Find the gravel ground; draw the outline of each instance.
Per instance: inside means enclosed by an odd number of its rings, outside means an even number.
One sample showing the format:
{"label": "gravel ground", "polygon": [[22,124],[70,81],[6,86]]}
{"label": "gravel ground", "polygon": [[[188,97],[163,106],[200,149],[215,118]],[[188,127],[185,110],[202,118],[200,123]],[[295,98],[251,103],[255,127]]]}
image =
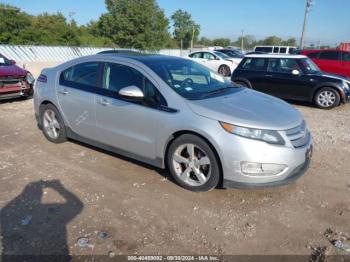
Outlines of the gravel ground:
{"label": "gravel ground", "polygon": [[32,100],[0,103],[0,207],[2,252],[8,254],[115,254],[249,254],[297,254],[311,256],[315,259],[332,254],[350,254],[335,247],[335,239],[346,244],[350,236],[350,104],[328,111],[324,111],[305,105],[295,105],[306,119],[314,137],[314,154],[311,167],[306,175],[293,184],[277,188],[256,190],[218,189],[205,193],[194,193],[184,190],[167,179],[167,173],[149,166],[74,142],[57,145],[48,142],[37,128],[34,118]]}

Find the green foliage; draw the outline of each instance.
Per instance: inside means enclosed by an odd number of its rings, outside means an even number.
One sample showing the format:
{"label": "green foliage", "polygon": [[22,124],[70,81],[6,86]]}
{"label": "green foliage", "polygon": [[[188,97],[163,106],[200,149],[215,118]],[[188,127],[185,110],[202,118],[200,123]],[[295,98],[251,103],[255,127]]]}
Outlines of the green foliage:
{"label": "green foliage", "polygon": [[30,26],[31,17],[27,14],[22,12],[17,8],[9,5],[0,4],[0,43],[17,43],[25,33],[26,29]]}
{"label": "green foliage", "polygon": [[[207,46],[221,46],[225,47],[231,45],[241,47],[242,38],[239,38],[235,41],[231,43],[230,39],[226,38],[211,39],[204,37],[198,40],[200,32],[200,26],[194,22],[190,13],[180,9],[175,12],[171,17],[174,30],[172,38],[169,32],[169,21],[165,16],[163,10],[159,8],[155,0],[104,0],[108,11],[104,14],[96,21],[92,21],[85,25],[78,26],[74,20],[68,20],[60,13],[51,14],[45,13],[36,16],[32,16],[22,11],[18,8],[4,4],[0,4],[0,44],[66,45],[73,46],[116,47],[134,48],[146,50],[157,50],[161,48],[176,48],[181,47],[186,48],[190,47],[191,41],[200,45]],[[252,49],[257,45],[279,45],[296,46],[297,42],[295,38],[291,38],[284,40],[276,36],[270,36],[261,40],[256,40],[254,36],[250,35],[246,35],[243,39],[244,49]]]}
{"label": "green foliage", "polygon": [[208,46],[212,46],[213,45],[213,41],[210,39],[206,37],[201,37],[201,38],[197,43],[197,44],[208,47]]}
{"label": "green foliage", "polygon": [[193,42],[196,42],[200,33],[200,25],[196,24],[192,19],[191,14],[186,11],[179,9],[171,16],[172,22],[173,20],[174,34],[173,32],[174,37],[178,42],[180,45],[181,49],[184,48],[188,48],[190,45],[193,36]]}
{"label": "green foliage", "polygon": [[213,40],[213,45],[216,46],[226,47],[230,45],[231,41],[229,38],[218,38]]}
{"label": "green foliage", "polygon": [[169,41],[170,35],[168,31],[169,23],[168,19],[165,16],[163,10],[160,9],[154,0],[105,0],[108,12],[102,15],[99,20],[97,28],[98,35],[111,39],[116,44],[121,47],[155,50],[162,48]]}

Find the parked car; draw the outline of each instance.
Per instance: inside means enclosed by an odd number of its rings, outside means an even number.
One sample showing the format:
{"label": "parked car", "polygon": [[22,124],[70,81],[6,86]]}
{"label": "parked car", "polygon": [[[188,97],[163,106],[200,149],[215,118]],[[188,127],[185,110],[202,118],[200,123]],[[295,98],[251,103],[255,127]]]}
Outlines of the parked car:
{"label": "parked car", "polygon": [[242,59],[244,56],[244,55],[241,51],[234,49],[219,49],[215,50],[215,51],[223,53],[233,59],[237,59],[235,60],[239,63]]}
{"label": "parked car", "polygon": [[350,78],[350,51],[344,51],[332,49],[325,50],[303,50],[300,54],[306,55],[316,63],[319,67],[323,71],[340,75]]}
{"label": "parked car", "polygon": [[350,102],[350,81],[342,77],[322,72],[310,59],[302,55],[266,55],[247,55],[233,73],[231,80],[237,84],[243,86],[275,96],[285,99],[313,102],[317,107],[325,109],[330,109],[342,103]]}
{"label": "parked car", "polygon": [[5,99],[19,97],[26,97],[24,98],[30,97],[33,93],[33,85],[35,80],[31,73],[26,70],[21,68],[16,65],[14,60],[10,60],[1,54],[0,55],[0,99]]}
{"label": "parked car", "polygon": [[236,87],[228,80],[205,67],[188,59],[177,57],[154,55],[131,55],[102,54],[93,56],[79,58],[50,69],[44,69],[37,81],[34,96],[35,115],[39,126],[48,140],[54,143],[64,142],[68,137],[133,158],[161,168],[167,167],[175,181],[184,188],[195,191],[205,191],[215,188],[223,181],[223,187],[254,187],[286,184],[298,178],[308,169],[312,147],[312,138],[300,113],[284,101],[252,90]]}
{"label": "parked car", "polygon": [[292,46],[256,46],[254,49],[255,52],[260,52],[272,54],[294,54],[297,49],[296,47]]}
{"label": "parked car", "polygon": [[238,60],[234,58],[230,58],[230,57],[220,52],[214,51],[201,51],[197,52],[194,52],[189,55],[189,58],[197,62],[226,77],[229,77],[235,69],[241,60],[242,59]]}

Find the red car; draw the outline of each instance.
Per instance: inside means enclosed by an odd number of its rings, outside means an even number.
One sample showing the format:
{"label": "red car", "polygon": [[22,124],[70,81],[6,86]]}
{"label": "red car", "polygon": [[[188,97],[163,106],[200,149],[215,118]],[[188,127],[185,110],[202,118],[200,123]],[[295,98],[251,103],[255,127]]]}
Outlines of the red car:
{"label": "red car", "polygon": [[304,50],[300,53],[307,56],[311,59],[317,64],[319,68],[323,71],[340,75],[350,78],[350,52],[336,49],[327,49],[323,50]]}
{"label": "red car", "polygon": [[30,72],[15,65],[15,61],[7,59],[6,57],[0,54],[0,99],[4,99],[18,97],[24,97],[26,98],[32,96],[33,92],[33,85],[35,80]]}

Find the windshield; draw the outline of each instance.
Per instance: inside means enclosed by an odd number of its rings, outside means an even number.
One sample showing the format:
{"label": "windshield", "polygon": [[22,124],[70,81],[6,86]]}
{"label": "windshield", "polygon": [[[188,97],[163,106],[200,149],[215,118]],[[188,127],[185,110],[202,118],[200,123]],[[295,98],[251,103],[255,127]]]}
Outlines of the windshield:
{"label": "windshield", "polygon": [[301,59],[301,61],[307,73],[314,73],[322,71],[319,68],[313,61],[308,58],[303,58],[305,59]]}
{"label": "windshield", "polygon": [[7,58],[0,54],[0,65],[11,65],[10,59],[9,61]]}
{"label": "windshield", "polygon": [[211,71],[205,67],[197,63],[190,60],[177,60],[170,63],[164,61],[148,65],[156,74],[160,77],[177,93],[187,99],[192,100],[203,99],[220,94],[224,94],[234,87],[231,83],[223,77]]}
{"label": "windshield", "polygon": [[227,55],[221,52],[216,51],[213,53],[223,59],[228,59],[231,58]]}

